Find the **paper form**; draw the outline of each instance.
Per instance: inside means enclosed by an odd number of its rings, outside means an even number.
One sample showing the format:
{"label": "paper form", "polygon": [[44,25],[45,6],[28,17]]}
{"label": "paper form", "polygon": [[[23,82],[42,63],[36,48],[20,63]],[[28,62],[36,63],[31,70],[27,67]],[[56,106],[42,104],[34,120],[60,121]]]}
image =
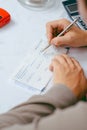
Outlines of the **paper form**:
{"label": "paper form", "polygon": [[60,48],[62,47],[57,48],[52,46],[47,49],[44,53],[41,52],[43,48],[47,46],[48,44],[46,37],[44,37],[37,43],[36,44],[33,49],[33,53],[34,52],[32,56],[31,55],[30,53],[30,57],[32,58],[27,58],[24,62],[23,66],[20,68],[14,76],[14,80],[24,84],[30,87],[32,87],[40,91],[41,91],[47,86],[50,81],[52,77],[52,74],[49,69],[49,66],[51,62],[51,59],[55,56],[53,55],[59,54],[66,53],[66,49],[64,48]]}
{"label": "paper form", "polygon": [[[61,47],[55,48],[57,47],[51,46],[44,52],[43,53],[41,52],[48,44],[46,36],[44,36],[40,41],[36,43],[32,50],[33,54],[29,54],[29,57],[27,57],[23,64],[18,70],[16,74],[14,76],[14,80],[27,86],[29,90],[29,87],[36,89],[40,91],[41,91],[48,85],[51,80],[52,76],[52,74],[49,70],[49,66],[53,57],[58,54],[58,55],[61,54],[66,53],[67,50],[65,48]],[[78,60],[84,70],[86,77],[87,75],[87,59],[86,61],[87,53],[87,47],[82,47],[84,48],[70,48],[69,53],[68,55],[75,58],[77,60]]]}

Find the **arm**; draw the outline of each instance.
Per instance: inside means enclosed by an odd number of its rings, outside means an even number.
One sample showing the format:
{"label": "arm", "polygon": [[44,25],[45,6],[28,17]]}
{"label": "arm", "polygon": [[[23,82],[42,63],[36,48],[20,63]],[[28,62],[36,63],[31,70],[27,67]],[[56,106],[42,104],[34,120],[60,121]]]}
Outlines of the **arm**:
{"label": "arm", "polygon": [[[28,101],[18,106],[11,110],[7,113],[0,116],[0,129],[2,128],[11,126],[15,124],[22,124],[20,125],[31,123],[35,120],[37,120],[41,118],[49,115],[53,113],[56,109],[57,108],[61,108],[59,109],[65,108],[69,106],[74,104],[77,101],[76,98],[71,91],[67,89],[64,85],[56,85],[44,95],[40,96],[35,96],[33,97]],[[63,94],[63,98],[62,96]]]}
{"label": "arm", "polygon": [[30,124],[28,123],[35,125],[36,127],[38,120],[41,120],[42,118],[52,114],[57,108],[63,109],[76,103],[77,101],[76,97],[74,95],[68,88],[63,85],[56,85],[52,87],[51,90],[48,91],[45,95],[39,96],[35,96],[33,97],[28,101],[16,107],[7,113],[3,115],[0,116],[0,129],[7,127],[8,127],[12,126],[16,124],[17,126],[17,124],[21,126],[21,125]]}
{"label": "arm", "polygon": [[[21,118],[25,118],[23,119],[28,121],[26,123],[25,125],[24,122],[18,123],[17,121],[16,125],[14,124],[15,125],[11,127],[11,125],[9,122],[9,127],[5,129],[5,127],[3,127],[3,130],[59,130],[71,129],[71,128],[75,130],[79,129],[80,130],[84,129],[85,130],[87,129],[86,122],[87,124],[87,104],[85,103],[80,103],[74,106],[73,108],[71,107],[62,110],[62,108],[65,108],[72,105],[76,103],[76,98],[73,94],[68,88],[63,85],[59,85],[55,86],[46,94],[42,96],[36,96],[31,98],[30,101],[29,101],[25,103],[27,105],[21,104],[23,105],[19,106],[12,110],[12,112],[15,117],[15,119],[13,116],[13,121],[8,117],[10,117],[8,113],[7,119],[9,119],[6,121],[12,122],[10,121],[14,122],[14,119],[17,120],[21,113]],[[23,109],[24,111],[26,107],[27,109],[25,114],[24,112],[25,117],[23,117],[22,112],[23,114]],[[4,122],[5,117],[0,118],[0,120],[3,119]],[[51,115],[46,117],[46,115],[49,115],[50,113]],[[31,116],[30,117],[31,110],[32,112]],[[59,109],[54,109],[57,108]],[[28,118],[26,117],[29,116]],[[32,105],[30,105],[31,103]],[[30,107],[32,106],[32,108]],[[37,107],[38,105],[38,109]],[[54,97],[56,98],[53,98]]]}

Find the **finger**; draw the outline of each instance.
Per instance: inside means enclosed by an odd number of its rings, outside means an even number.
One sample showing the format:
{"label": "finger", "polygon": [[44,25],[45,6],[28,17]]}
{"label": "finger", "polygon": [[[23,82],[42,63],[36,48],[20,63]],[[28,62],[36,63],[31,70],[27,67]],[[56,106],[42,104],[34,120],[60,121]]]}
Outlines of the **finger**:
{"label": "finger", "polygon": [[51,21],[53,22],[48,22],[46,25],[46,30],[48,41],[50,42],[53,37],[53,35],[56,28],[57,30],[57,27],[58,21]]}
{"label": "finger", "polygon": [[65,36],[58,37],[58,36],[54,38],[51,40],[51,44],[53,44],[58,47],[59,46],[64,45],[68,45],[71,41],[69,37],[67,36],[69,35],[63,35]]}
{"label": "finger", "polygon": [[78,69],[82,69],[82,68],[79,62],[73,58],[71,58],[73,62]]}
{"label": "finger", "polygon": [[[61,20],[53,21],[53,22],[50,22],[46,24],[46,29],[47,31],[46,32],[47,32],[47,38],[48,38],[48,41],[52,43],[53,42],[55,45],[60,45],[62,43],[63,44],[63,41],[64,43],[66,42],[67,45],[67,41],[69,38],[65,37],[59,38],[58,40],[56,38],[58,38],[58,37],[54,38],[53,35],[54,34],[54,29],[57,29],[58,34],[60,32],[65,29],[64,28],[66,28],[71,23],[67,20],[66,19],[61,19]],[[54,40],[51,42],[51,40]],[[64,39],[64,40],[61,40]],[[65,41],[65,42],[64,41]]]}
{"label": "finger", "polygon": [[46,25],[46,30],[48,41],[50,42],[53,37],[54,29],[56,29],[57,28],[60,33],[65,27],[65,25],[66,27],[68,23],[69,25],[69,21],[68,21],[64,19],[60,19],[62,20],[51,21],[53,22],[48,22]]}
{"label": "finger", "polygon": [[80,74],[83,74],[85,77],[85,74],[79,62],[77,61],[73,58],[72,59],[73,61],[76,66],[76,69],[80,70],[78,71],[82,73]]}
{"label": "finger", "polygon": [[72,59],[70,58],[72,57],[67,56],[69,55],[63,54],[62,55],[66,61],[70,68],[75,68],[75,65]]}
{"label": "finger", "polygon": [[55,56],[55,60],[56,60],[62,65],[67,67],[68,65],[66,60],[62,55],[58,56],[59,55]]}

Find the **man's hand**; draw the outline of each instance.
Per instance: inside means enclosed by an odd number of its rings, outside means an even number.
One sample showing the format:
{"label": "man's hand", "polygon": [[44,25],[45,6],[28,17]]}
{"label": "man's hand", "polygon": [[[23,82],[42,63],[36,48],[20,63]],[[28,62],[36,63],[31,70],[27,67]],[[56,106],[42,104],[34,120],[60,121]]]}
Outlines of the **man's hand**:
{"label": "man's hand", "polygon": [[55,56],[53,60],[52,61],[51,66],[50,64],[50,69],[53,73],[54,84],[63,84],[70,88],[79,100],[80,99],[87,93],[87,80],[84,74],[83,70],[80,65],[74,58],[70,58],[70,57],[64,54],[60,56]]}
{"label": "man's hand", "polygon": [[54,44],[56,46],[70,46],[74,47],[87,46],[87,31],[82,30],[74,25],[71,27],[71,29],[62,36],[61,37],[57,37],[57,35],[67,27],[70,23],[71,22],[65,19],[60,19],[62,20],[59,20],[47,23],[46,27],[47,33],[48,42],[51,44]]}

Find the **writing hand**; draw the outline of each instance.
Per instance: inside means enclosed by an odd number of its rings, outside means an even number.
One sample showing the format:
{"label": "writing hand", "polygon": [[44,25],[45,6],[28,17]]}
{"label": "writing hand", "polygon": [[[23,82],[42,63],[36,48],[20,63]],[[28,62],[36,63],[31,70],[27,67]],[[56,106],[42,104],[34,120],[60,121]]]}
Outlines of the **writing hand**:
{"label": "writing hand", "polygon": [[50,44],[54,44],[56,46],[67,46],[76,47],[87,46],[87,31],[82,30],[76,26],[74,24],[71,28],[71,29],[62,36],[60,37],[58,37],[58,33],[59,33],[65,29],[70,23],[71,22],[66,19],[60,19],[62,20],[58,20],[47,23],[46,27],[47,33],[47,37]]}

